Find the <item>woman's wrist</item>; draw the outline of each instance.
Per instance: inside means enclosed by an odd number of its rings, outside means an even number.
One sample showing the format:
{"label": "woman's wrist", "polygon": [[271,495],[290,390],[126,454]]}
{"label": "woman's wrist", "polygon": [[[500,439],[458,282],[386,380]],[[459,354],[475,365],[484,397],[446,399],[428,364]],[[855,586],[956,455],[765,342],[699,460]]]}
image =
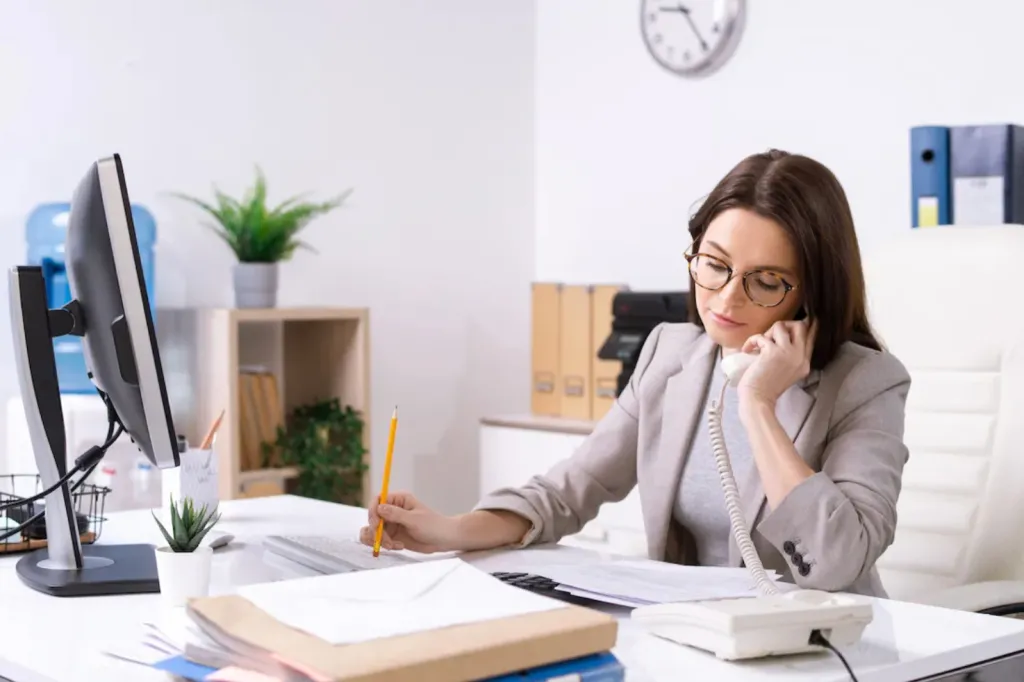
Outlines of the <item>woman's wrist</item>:
{"label": "woman's wrist", "polygon": [[740,420],[746,428],[755,423],[763,423],[765,419],[776,419],[776,402],[758,395],[746,393],[739,396],[739,410]]}
{"label": "woman's wrist", "polygon": [[448,518],[451,522],[449,532],[453,551],[474,551],[490,549],[519,542],[529,530],[531,525],[527,519],[511,511],[499,510],[476,510]]}

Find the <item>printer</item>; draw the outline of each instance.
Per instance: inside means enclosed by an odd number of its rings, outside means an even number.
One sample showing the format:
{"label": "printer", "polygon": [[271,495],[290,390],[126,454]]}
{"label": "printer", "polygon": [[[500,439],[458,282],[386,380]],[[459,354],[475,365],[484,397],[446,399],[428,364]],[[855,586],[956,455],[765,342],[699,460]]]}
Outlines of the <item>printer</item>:
{"label": "printer", "polygon": [[612,309],[613,318],[611,333],[598,351],[598,358],[604,360],[619,360],[622,364],[622,369],[617,378],[616,397],[620,395],[628,383],[637,363],[642,347],[651,331],[661,322],[689,322],[688,301],[689,292],[644,292],[627,290],[618,292],[613,300]]}

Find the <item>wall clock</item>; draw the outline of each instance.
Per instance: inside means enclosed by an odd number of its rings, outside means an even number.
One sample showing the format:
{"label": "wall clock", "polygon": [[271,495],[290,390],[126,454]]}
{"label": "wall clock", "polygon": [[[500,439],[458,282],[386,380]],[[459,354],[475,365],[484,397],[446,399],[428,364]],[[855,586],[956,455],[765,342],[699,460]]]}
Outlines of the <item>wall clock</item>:
{"label": "wall clock", "polygon": [[747,0],[641,0],[641,33],[648,51],[658,64],[675,75],[693,78],[707,76],[719,69],[732,55],[740,40],[746,18]]}

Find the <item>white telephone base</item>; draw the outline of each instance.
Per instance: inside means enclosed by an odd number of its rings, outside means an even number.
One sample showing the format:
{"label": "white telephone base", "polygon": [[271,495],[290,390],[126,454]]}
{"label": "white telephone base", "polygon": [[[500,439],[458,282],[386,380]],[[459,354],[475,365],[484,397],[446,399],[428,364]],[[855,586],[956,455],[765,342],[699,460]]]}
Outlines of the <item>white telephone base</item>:
{"label": "white telephone base", "polygon": [[651,605],[635,608],[631,617],[651,634],[674,642],[713,652],[719,659],[734,660],[793,654],[823,650],[820,645],[810,644],[811,634],[817,630],[835,647],[849,646],[857,642],[873,616],[872,604],[866,598],[811,590],[796,590],[788,593],[768,596]]}

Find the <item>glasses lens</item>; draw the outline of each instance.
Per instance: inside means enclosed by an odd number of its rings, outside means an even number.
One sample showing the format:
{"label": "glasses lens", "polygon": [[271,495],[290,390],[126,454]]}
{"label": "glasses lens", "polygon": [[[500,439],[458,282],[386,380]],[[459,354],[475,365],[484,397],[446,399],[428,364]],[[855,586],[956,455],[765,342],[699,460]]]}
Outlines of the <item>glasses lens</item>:
{"label": "glasses lens", "polygon": [[755,303],[762,306],[775,306],[781,303],[787,292],[787,287],[781,278],[771,273],[762,271],[756,271],[748,274],[743,281],[749,297]]}
{"label": "glasses lens", "polygon": [[729,268],[724,263],[713,257],[702,255],[698,255],[690,261],[690,271],[696,283],[701,286],[708,289],[717,289],[725,285],[729,277]]}

